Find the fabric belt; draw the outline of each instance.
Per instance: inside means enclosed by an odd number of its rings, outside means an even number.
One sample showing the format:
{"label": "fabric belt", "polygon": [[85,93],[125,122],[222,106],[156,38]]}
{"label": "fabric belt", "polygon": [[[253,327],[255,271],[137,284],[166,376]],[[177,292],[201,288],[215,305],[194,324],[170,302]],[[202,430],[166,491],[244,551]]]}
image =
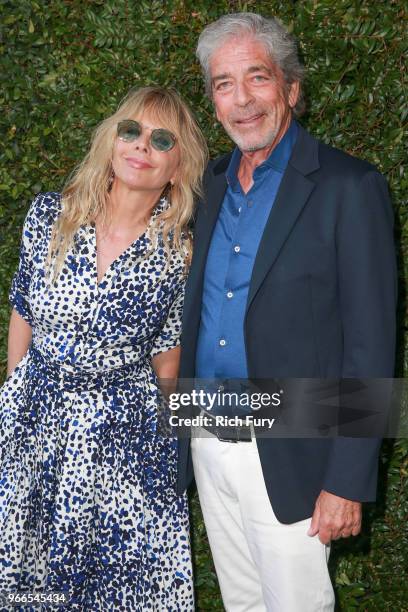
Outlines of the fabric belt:
{"label": "fabric belt", "polygon": [[98,390],[121,382],[127,379],[133,380],[136,383],[136,377],[140,377],[142,370],[146,368],[149,364],[149,359],[141,359],[137,362],[105,370],[93,370],[89,371],[66,364],[56,362],[48,359],[37,349],[31,346],[29,350],[29,361],[28,366],[41,374],[41,376],[58,384],[59,387],[69,391],[78,392],[92,390]]}

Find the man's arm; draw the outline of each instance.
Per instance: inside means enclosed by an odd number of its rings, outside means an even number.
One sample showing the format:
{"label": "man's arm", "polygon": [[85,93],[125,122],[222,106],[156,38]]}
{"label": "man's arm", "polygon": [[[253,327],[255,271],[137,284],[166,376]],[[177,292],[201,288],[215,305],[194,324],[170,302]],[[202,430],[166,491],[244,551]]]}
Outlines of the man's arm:
{"label": "man's arm", "polygon": [[[337,229],[337,268],[344,343],[342,378],[392,377],[394,373],[395,345],[396,281],[396,267],[393,237],[393,215],[385,179],[377,171],[368,171],[347,199],[343,202]],[[327,467],[324,486],[317,500],[309,535],[318,535],[322,542],[359,533],[361,524],[361,502],[375,500],[377,481],[378,457],[381,441],[377,438],[339,437],[333,440],[332,449]]]}

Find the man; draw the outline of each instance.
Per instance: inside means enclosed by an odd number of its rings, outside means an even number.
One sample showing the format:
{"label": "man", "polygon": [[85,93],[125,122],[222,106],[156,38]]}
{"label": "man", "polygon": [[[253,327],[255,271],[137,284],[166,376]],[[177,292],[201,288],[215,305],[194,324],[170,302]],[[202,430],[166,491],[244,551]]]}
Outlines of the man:
{"label": "man", "polygon": [[[205,197],[198,207],[194,254],[185,297],[181,378],[318,378],[389,377],[393,376],[395,320],[395,265],[392,232],[392,214],[385,181],[374,167],[315,140],[294,119],[303,108],[301,86],[303,73],[293,39],[278,21],[246,12],[222,17],[202,32],[197,51],[218,119],[236,145],[235,151],[211,163],[204,178]],[[284,439],[259,436],[237,429],[235,436],[212,435],[197,438],[179,443],[179,487],[182,491],[192,479],[192,464],[226,611],[302,611],[333,610],[334,598],[327,567],[330,540],[359,534],[361,523],[361,502],[375,500],[379,440],[367,438]]]}

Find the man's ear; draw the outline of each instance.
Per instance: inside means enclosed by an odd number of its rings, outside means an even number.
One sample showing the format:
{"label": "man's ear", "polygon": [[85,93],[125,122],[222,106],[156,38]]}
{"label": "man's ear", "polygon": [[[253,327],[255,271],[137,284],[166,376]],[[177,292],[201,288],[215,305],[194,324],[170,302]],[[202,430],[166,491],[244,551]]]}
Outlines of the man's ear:
{"label": "man's ear", "polygon": [[288,100],[290,108],[294,108],[297,102],[299,95],[300,89],[300,85],[299,81],[294,81],[290,86]]}

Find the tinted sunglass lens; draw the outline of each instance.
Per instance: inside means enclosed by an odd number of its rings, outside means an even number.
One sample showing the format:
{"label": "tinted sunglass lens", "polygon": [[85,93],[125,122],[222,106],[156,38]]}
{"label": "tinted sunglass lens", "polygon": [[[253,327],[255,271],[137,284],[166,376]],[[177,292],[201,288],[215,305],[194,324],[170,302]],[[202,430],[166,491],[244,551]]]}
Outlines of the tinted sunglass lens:
{"label": "tinted sunglass lens", "polygon": [[175,136],[169,131],[165,129],[156,129],[152,131],[151,139],[151,143],[154,148],[159,151],[165,152],[170,150],[174,147],[175,143]]}
{"label": "tinted sunglass lens", "polygon": [[118,123],[117,134],[120,139],[127,142],[131,142],[135,140],[140,137],[142,131],[141,127],[139,123],[135,121],[129,121],[125,120]]}

